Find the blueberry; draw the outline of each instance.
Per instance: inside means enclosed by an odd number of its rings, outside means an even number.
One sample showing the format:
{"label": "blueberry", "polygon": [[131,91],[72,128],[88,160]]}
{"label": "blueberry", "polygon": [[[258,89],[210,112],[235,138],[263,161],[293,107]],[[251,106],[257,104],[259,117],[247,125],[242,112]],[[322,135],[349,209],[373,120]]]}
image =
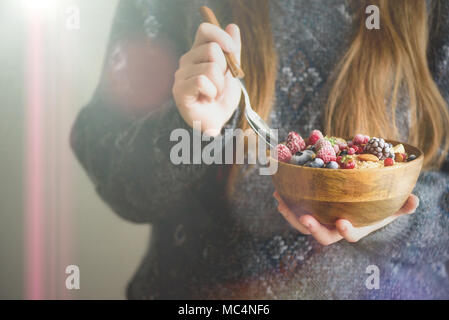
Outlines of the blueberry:
{"label": "blueberry", "polygon": [[319,158],[316,158],[312,161],[307,163],[308,168],[309,167],[316,168],[320,168],[324,167],[324,162],[323,160]]}
{"label": "blueberry", "polygon": [[347,150],[342,150],[344,151],[341,151],[339,155],[341,156],[348,155],[348,154]]}
{"label": "blueberry", "polygon": [[305,156],[310,160],[311,160],[315,159],[316,155],[315,152],[314,152],[311,150],[305,150],[303,154]]}
{"label": "blueberry", "polygon": [[307,167],[312,167],[312,161],[309,161],[305,163],[304,166]]}
{"label": "blueberry", "polygon": [[301,162],[301,156],[296,154],[294,155],[293,155],[290,161],[291,164],[299,165],[303,164]]}
{"label": "blueberry", "polygon": [[313,160],[315,158],[315,154],[314,152],[309,150],[304,150],[306,151],[300,152],[300,154],[299,156],[297,152],[292,158],[291,163],[293,164],[300,165],[304,165],[308,162]]}
{"label": "blueberry", "polygon": [[326,167],[326,168],[331,169],[339,169],[339,166],[337,162],[333,161],[332,161],[328,163]]}
{"label": "blueberry", "polygon": [[407,159],[407,161],[412,161],[416,159],[417,158],[416,155],[412,155],[414,154],[410,155]]}

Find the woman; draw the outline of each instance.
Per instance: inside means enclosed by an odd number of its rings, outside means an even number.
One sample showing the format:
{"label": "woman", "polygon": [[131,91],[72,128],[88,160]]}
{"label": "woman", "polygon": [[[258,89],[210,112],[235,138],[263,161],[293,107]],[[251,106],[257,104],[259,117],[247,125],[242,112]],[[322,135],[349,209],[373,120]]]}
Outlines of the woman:
{"label": "woman", "polygon": [[[92,102],[81,111],[72,132],[72,146],[103,199],[124,219],[152,225],[150,249],[127,289],[129,299],[249,298],[326,299],[449,298],[447,267],[449,258],[449,178],[445,167],[438,169],[446,159],[448,139],[445,129],[449,122],[446,102],[449,98],[449,4],[445,1],[364,1],[324,0],[315,1],[271,0],[186,1],[137,0],[120,2],[114,24],[102,79]],[[421,174],[414,193],[394,217],[369,228],[354,229],[350,221],[340,220],[333,229],[324,228],[311,216],[296,217],[275,193],[282,215],[278,214],[270,177],[258,175],[257,165],[174,165],[170,160],[170,133],[177,128],[189,129],[194,121],[201,121],[201,131],[211,136],[219,136],[225,128],[248,128],[239,109],[240,91],[226,67],[223,51],[239,56],[242,48],[242,65],[253,106],[284,138],[291,129],[303,135],[318,127],[328,134],[343,136],[362,133],[405,141],[418,145],[426,152],[426,172]],[[223,25],[234,22],[223,30],[202,22],[197,8],[205,4],[215,11]],[[380,11],[380,29],[368,30],[365,25],[366,6],[376,4]]]}

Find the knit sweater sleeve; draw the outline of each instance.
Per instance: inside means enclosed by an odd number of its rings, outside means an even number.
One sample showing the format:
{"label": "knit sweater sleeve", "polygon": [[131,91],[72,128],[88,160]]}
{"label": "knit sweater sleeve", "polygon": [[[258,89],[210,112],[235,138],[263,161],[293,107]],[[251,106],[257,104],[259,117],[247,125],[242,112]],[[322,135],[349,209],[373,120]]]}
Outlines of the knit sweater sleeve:
{"label": "knit sweater sleeve", "polygon": [[[449,260],[449,156],[439,171],[426,171],[421,173],[413,193],[419,197],[420,201],[419,207],[414,214],[400,217],[390,224],[361,240],[355,247],[365,250],[369,250],[375,253],[388,256],[406,262],[415,263],[420,261],[433,262],[443,262]],[[440,8],[441,18],[438,24],[438,34],[432,37],[429,53],[430,65],[436,82],[445,100],[449,103],[449,3],[443,2]]]}
{"label": "knit sweater sleeve", "polygon": [[[95,94],[89,104],[81,110],[72,129],[71,138],[71,146],[80,162],[93,182],[99,195],[117,214],[130,221],[142,223],[153,223],[181,213],[180,205],[191,196],[192,190],[204,181],[208,166],[200,164],[173,164],[170,158],[171,148],[179,141],[170,141],[170,136],[174,129],[185,129],[189,134],[191,144],[194,132],[183,120],[178,111],[171,95],[172,78],[180,55],[188,50],[182,16],[196,16],[185,12],[190,7],[179,1],[151,0],[122,0],[119,4],[113,24],[102,76]],[[232,126],[235,116],[226,127]]]}

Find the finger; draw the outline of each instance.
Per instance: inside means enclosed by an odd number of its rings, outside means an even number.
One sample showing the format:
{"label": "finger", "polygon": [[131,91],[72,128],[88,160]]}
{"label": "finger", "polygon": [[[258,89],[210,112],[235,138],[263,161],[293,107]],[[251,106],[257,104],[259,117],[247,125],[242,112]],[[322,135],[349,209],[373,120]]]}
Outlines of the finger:
{"label": "finger", "polygon": [[200,95],[202,95],[210,99],[214,99],[217,95],[217,89],[214,85],[209,78],[203,75],[199,75],[188,79],[188,80],[181,81],[177,81],[173,89],[175,96],[179,95],[180,96],[188,96],[196,98]]}
{"label": "finger", "polygon": [[343,219],[338,220],[336,223],[336,227],[340,234],[349,242],[357,242],[362,238],[379,229],[389,224],[399,217],[404,214],[410,214],[414,213],[419,204],[419,198],[414,195],[410,195],[410,196],[404,204],[402,208],[395,214],[373,225],[368,226],[364,227],[356,228],[352,225],[350,221]]}
{"label": "finger", "polygon": [[241,44],[241,36],[239,27],[235,24],[231,24],[227,26],[225,30],[231,37],[236,45],[236,51],[233,52],[239,64],[240,64]]}
{"label": "finger", "polygon": [[305,226],[302,225],[297,217],[288,207],[277,192],[276,190],[273,195],[278,202],[279,203],[278,208],[278,210],[283,216],[290,224],[293,228],[297,229],[300,232],[304,234],[309,235],[310,233]]}
{"label": "finger", "polygon": [[383,227],[397,219],[401,214],[397,215],[393,215],[375,224],[369,226],[361,227],[357,228],[353,226],[351,222],[345,219],[339,219],[336,223],[336,227],[338,231],[343,238],[349,242],[356,242],[373,232]]}
{"label": "finger", "polygon": [[281,197],[280,196],[278,192],[276,190],[273,194],[273,196],[279,203],[280,204],[285,204],[285,203]]}
{"label": "finger", "polygon": [[325,245],[329,245],[336,242],[341,240],[343,238],[340,234],[336,229],[331,230],[319,223],[315,218],[310,215],[305,215],[300,218],[300,223],[307,227],[311,234],[320,244]]}
{"label": "finger", "polygon": [[190,65],[178,70],[175,75],[176,80],[185,80],[202,75],[207,77],[215,86],[217,90],[217,94],[219,95],[223,92],[225,84],[225,78],[223,73],[220,67],[216,63],[212,62],[203,63],[194,65]]}
{"label": "finger", "polygon": [[219,27],[209,23],[202,23],[199,27],[197,31],[193,47],[196,47],[209,42],[215,42],[219,44],[222,49],[226,52],[237,52],[237,47],[232,37],[226,32]]}
{"label": "finger", "polygon": [[398,210],[397,214],[413,214],[416,210],[419,205],[419,198],[415,195],[411,194],[406,201],[399,211]]}
{"label": "finger", "polygon": [[191,50],[181,57],[179,64],[181,68],[186,65],[203,63],[208,62],[214,62],[218,64],[223,72],[224,74],[227,68],[227,64],[226,59],[222,50],[218,43],[214,42],[210,42],[197,47]]}
{"label": "finger", "polygon": [[357,242],[361,237],[361,230],[357,230],[357,229],[353,227],[352,223],[351,223],[347,220],[343,219],[339,219],[336,223],[336,227],[341,236],[347,241],[350,242]]}

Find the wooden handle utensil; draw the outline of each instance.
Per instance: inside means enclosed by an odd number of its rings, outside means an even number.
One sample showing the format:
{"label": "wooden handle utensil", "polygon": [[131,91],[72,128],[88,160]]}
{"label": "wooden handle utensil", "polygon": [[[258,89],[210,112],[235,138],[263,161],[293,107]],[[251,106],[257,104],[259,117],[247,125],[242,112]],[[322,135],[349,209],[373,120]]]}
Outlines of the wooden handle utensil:
{"label": "wooden handle utensil", "polygon": [[[243,71],[239,65],[236,58],[235,57],[232,53],[224,52],[225,57],[227,62],[227,64],[233,76],[237,78],[242,78],[245,76]],[[221,27],[213,11],[209,8],[205,6],[200,7],[200,12],[205,22],[210,23],[217,26],[221,28]]]}

